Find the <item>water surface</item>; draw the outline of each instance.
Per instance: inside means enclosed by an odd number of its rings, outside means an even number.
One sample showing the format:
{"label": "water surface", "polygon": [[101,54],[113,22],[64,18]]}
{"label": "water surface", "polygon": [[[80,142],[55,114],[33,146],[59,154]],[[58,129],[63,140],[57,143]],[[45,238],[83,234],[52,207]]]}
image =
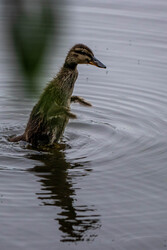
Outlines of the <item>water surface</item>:
{"label": "water surface", "polygon": [[[22,78],[18,75],[13,78],[14,67],[11,63],[10,53],[5,50],[5,45],[1,43],[0,76],[1,89],[0,94],[0,213],[1,220],[0,239],[0,247],[5,250],[12,249],[51,249],[102,249],[133,250],[164,249],[167,245],[167,201],[166,196],[167,186],[166,182],[167,176],[167,86],[166,82],[167,78],[167,33],[166,29],[167,21],[167,1],[122,1],[106,0],[102,2],[87,1],[81,2],[73,0],[66,5],[67,15],[70,21],[62,23],[62,29],[60,49],[52,55],[41,73],[41,81],[44,86],[58,70],[61,66],[66,54],[70,47],[79,42],[85,43],[93,50],[97,58],[107,65],[107,69],[103,70],[92,66],[79,65],[79,76],[75,88],[75,94],[82,96],[92,103],[92,108],[83,107],[76,104],[72,104],[72,111],[77,114],[78,119],[70,121],[58,149],[45,152],[26,147],[24,143],[9,143],[7,139],[9,135],[22,133],[25,127],[30,112],[35,102],[23,96],[21,90]],[[0,21],[2,31],[5,19],[2,15]]]}

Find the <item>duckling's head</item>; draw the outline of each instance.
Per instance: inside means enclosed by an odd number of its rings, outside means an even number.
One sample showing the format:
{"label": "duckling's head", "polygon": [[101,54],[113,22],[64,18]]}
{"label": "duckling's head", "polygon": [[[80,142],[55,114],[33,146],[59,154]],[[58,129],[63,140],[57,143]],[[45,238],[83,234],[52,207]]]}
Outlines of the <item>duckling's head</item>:
{"label": "duckling's head", "polygon": [[78,65],[76,64],[91,64],[98,67],[102,68],[106,68],[106,66],[97,59],[95,58],[93,53],[91,49],[89,49],[86,45],[80,44],[76,44],[76,45],[72,47],[70,51],[68,53],[65,62],[65,66],[66,66],[70,68],[74,68]]}

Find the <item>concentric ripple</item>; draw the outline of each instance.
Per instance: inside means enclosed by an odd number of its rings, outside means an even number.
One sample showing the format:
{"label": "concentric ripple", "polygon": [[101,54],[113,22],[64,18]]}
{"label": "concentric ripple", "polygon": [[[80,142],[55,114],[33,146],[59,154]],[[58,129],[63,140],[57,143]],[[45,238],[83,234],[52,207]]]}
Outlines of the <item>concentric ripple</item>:
{"label": "concentric ripple", "polygon": [[[70,121],[65,131],[63,141],[69,145],[66,150],[67,159],[73,162],[93,162],[101,164],[105,162],[109,162],[118,159],[125,163],[128,160],[132,157],[144,157],[149,156],[150,162],[158,159],[157,154],[162,156],[166,151],[166,146],[164,134],[166,133],[167,121],[166,113],[167,99],[167,92],[161,90],[156,88],[150,88],[147,86],[136,86],[131,84],[121,83],[110,83],[110,77],[106,76],[106,81],[102,86],[97,82],[91,82],[87,81],[89,92],[84,97],[91,101],[94,107],[88,108],[74,104],[72,107],[73,112],[77,114],[77,119]],[[18,126],[16,122],[15,127],[9,127],[5,128],[1,127],[1,139],[3,146],[1,151],[3,154],[7,154],[6,147],[11,149],[9,155],[11,155],[12,146],[7,141],[7,136],[13,134],[22,133],[25,127],[24,122],[22,127]],[[81,83],[78,88],[78,92],[82,92],[85,87],[85,83]],[[23,152],[16,143],[15,151]],[[21,116],[22,120],[27,121],[28,115],[26,115],[25,120],[22,113]],[[94,94],[94,88],[97,92]],[[7,113],[5,112],[5,118]]]}
{"label": "concentric ripple", "polygon": [[[97,82],[89,85],[90,94],[85,96],[89,100],[91,100],[93,107],[88,109],[86,108],[73,106],[73,110],[78,116],[78,120],[70,122],[66,130],[65,137],[71,147],[66,153],[71,161],[81,159],[98,163],[110,162],[113,160],[121,158],[122,163],[124,164],[132,158],[150,157],[146,159],[151,162],[163,157],[166,159],[166,153],[167,146],[164,135],[166,131],[167,124],[166,120],[167,94],[159,89],[155,89],[143,86],[137,87],[135,85],[106,82],[101,86]],[[79,89],[81,93],[85,85],[81,85]],[[96,94],[90,93],[96,88]],[[109,76],[106,80],[110,81]]]}

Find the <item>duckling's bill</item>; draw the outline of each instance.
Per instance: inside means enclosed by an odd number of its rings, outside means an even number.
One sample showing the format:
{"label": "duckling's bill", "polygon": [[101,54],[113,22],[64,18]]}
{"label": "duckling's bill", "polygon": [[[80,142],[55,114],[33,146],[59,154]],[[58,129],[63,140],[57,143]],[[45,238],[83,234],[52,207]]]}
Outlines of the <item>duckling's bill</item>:
{"label": "duckling's bill", "polygon": [[89,64],[102,68],[106,68],[106,66],[96,58],[94,56],[92,60],[92,61],[89,62]]}

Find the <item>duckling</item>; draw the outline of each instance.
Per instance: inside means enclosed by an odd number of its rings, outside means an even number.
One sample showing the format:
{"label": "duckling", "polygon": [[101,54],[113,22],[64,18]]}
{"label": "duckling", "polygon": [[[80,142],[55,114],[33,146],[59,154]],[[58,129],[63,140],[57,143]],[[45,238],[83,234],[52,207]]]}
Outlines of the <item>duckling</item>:
{"label": "duckling", "polygon": [[39,100],[32,110],[25,131],[22,135],[10,138],[9,140],[12,142],[17,142],[21,140],[25,141],[32,144],[33,146],[44,145],[52,145],[58,142],[63,133],[66,126],[70,118],[75,119],[76,115],[72,113],[70,109],[70,105],[73,101],[83,105],[91,106],[91,103],[87,102],[84,98],[77,96],[72,96],[73,91],[75,82],[78,76],[77,65],[80,64],[89,64],[94,65],[101,68],[106,68],[106,66],[94,57],[92,50],[85,45],[81,44],[77,44],[71,48],[67,55],[63,66],[60,70],[56,77],[51,80],[44,90]]}

